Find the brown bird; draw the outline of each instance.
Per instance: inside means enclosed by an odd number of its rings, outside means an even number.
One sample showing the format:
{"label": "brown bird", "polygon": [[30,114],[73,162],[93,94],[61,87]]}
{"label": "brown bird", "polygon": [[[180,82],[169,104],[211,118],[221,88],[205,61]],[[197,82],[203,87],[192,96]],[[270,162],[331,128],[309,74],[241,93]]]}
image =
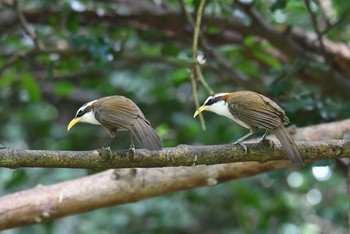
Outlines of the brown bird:
{"label": "brown bird", "polygon": [[285,150],[289,159],[295,164],[304,164],[304,161],[299,152],[294,141],[284,126],[284,125],[289,124],[289,120],[282,108],[280,107],[274,102],[268,98],[260,94],[250,91],[239,91],[237,92],[216,94],[216,95],[208,97],[202,106],[198,108],[194,114],[194,118],[203,111],[210,111],[228,118],[236,122],[242,126],[249,129],[250,132],[237,140],[234,144],[239,144],[243,146],[245,150],[247,150],[246,146],[242,144],[244,140],[256,132],[258,128],[267,129],[261,140],[264,139],[268,131],[274,133],[281,143]]}
{"label": "brown bird", "polygon": [[117,131],[128,131],[132,137],[135,137],[139,144],[143,147],[149,150],[162,150],[162,141],[150,124],[138,106],[131,100],[123,96],[109,96],[94,100],[89,102],[80,107],[76,114],[74,119],[70,121],[66,131],[69,131],[77,122],[83,122],[97,125],[101,125],[107,129],[111,137],[102,148],[106,148],[116,135]]}

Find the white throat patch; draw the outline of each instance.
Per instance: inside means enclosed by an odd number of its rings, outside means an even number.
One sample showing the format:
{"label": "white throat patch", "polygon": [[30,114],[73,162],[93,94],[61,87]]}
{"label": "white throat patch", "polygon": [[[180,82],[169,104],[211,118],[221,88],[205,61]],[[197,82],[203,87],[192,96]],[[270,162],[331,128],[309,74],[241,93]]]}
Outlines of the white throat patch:
{"label": "white throat patch", "polygon": [[222,116],[224,116],[232,120],[242,126],[246,128],[250,129],[250,125],[249,127],[247,124],[236,118],[232,114],[229,110],[229,108],[228,103],[223,100],[222,100],[208,106],[207,111],[210,111]]}
{"label": "white throat patch", "polygon": [[83,122],[97,125],[101,125],[101,123],[97,121],[94,115],[94,112],[92,111],[90,111],[84,114],[84,115],[80,117],[80,122]]}

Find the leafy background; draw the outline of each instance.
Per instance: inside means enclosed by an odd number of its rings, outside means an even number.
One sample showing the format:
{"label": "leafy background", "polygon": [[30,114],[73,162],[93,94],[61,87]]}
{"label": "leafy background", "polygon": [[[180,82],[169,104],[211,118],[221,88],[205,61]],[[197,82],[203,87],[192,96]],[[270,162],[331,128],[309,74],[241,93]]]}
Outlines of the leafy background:
{"label": "leafy background", "polygon": [[[127,96],[137,103],[163,139],[165,147],[174,147],[180,144],[220,144],[232,142],[248,131],[226,119],[209,113],[204,114],[207,130],[203,131],[198,120],[192,118],[195,109],[190,79],[192,31],[191,23],[186,20],[181,9],[181,3],[189,13],[195,13],[200,1],[92,1],[88,0],[74,1],[30,1],[17,1],[28,25],[18,22],[13,1],[0,1],[0,141],[2,145],[23,149],[86,150],[100,148],[108,137],[101,127],[89,125],[76,125],[70,132],[66,131],[67,124],[81,104],[100,97],[117,94]],[[275,171],[257,176],[208,187],[166,195],[131,204],[105,208],[47,223],[9,230],[5,233],[188,233],[346,233],[348,201],[346,195],[346,175],[336,162],[322,161],[297,170],[291,169]],[[254,28],[249,28],[250,20],[242,5],[230,0],[217,0],[206,3],[202,29],[212,49],[219,53],[231,67],[248,77],[248,81],[241,81],[225,66],[201,46],[200,51],[207,61],[201,66],[205,78],[214,92],[225,92],[245,89],[258,91],[278,102],[286,111],[292,123],[298,126],[304,126],[348,118],[350,114],[349,102],[346,94],[332,85],[333,81],[326,80],[313,71],[329,72],[335,69],[333,56],[328,55],[324,61],[320,59],[309,60],[299,56],[293,57],[281,50],[270,40],[261,38]],[[266,0],[253,2],[253,9],[272,27],[277,29],[298,28],[306,33],[316,31],[311,19],[312,13],[322,31],[322,36],[337,43],[347,43],[350,38],[348,31],[350,2],[343,1],[311,1]],[[3,195],[30,188],[40,184],[49,184],[80,177],[96,172],[77,169],[24,169],[12,170],[2,168],[0,172],[0,191]],[[228,36],[224,34],[226,25],[209,22],[217,18],[238,21],[244,30]],[[115,149],[121,149],[129,146],[129,135],[121,133],[111,146]],[[38,47],[33,39],[25,31],[26,27],[35,32],[44,47]],[[208,96],[208,92],[199,84],[198,94],[202,102]],[[324,55],[322,51],[312,51],[311,46],[304,49]]]}

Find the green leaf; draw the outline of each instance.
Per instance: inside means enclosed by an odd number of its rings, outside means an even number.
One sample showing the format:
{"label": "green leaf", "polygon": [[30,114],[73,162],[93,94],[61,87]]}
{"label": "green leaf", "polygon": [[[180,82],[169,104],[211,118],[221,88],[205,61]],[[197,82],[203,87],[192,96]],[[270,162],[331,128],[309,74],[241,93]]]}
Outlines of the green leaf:
{"label": "green leaf", "polygon": [[5,72],[1,77],[0,82],[0,89],[2,89],[6,87],[11,85],[15,80],[16,79],[13,73],[9,72]]}
{"label": "green leaf", "polygon": [[102,37],[90,37],[83,35],[72,35],[68,37],[68,40],[72,48],[79,49],[83,49],[87,50],[90,56],[94,61],[94,62],[101,63],[106,63],[111,61],[112,55],[112,48],[110,44]]}
{"label": "green leaf", "polygon": [[74,12],[70,12],[68,15],[66,23],[66,27],[70,32],[74,32],[74,33],[78,31],[79,27],[79,19],[78,14],[77,14]]}
{"label": "green leaf", "polygon": [[172,83],[177,86],[188,81],[189,79],[189,75],[190,77],[189,71],[186,69],[180,69],[178,70],[173,74],[172,79]]}
{"label": "green leaf", "polygon": [[73,89],[73,85],[69,82],[56,82],[54,88],[54,92],[60,96],[67,97],[70,95]]}
{"label": "green leaf", "polygon": [[273,12],[280,9],[282,10],[286,7],[288,0],[277,0],[271,5],[270,10]]}
{"label": "green leaf", "polygon": [[277,60],[279,59],[274,58],[273,56],[260,51],[256,51],[255,53],[256,57],[257,57],[273,68],[279,68],[281,67],[281,63]]}
{"label": "green leaf", "polygon": [[161,51],[162,54],[168,56],[172,56],[174,57],[178,55],[179,51],[177,47],[173,44],[166,44],[162,46]]}
{"label": "green leaf", "polygon": [[41,91],[39,86],[37,82],[34,77],[30,74],[28,73],[24,73],[23,75],[22,73],[21,85],[28,95],[29,100],[32,102],[39,102],[41,99]]}

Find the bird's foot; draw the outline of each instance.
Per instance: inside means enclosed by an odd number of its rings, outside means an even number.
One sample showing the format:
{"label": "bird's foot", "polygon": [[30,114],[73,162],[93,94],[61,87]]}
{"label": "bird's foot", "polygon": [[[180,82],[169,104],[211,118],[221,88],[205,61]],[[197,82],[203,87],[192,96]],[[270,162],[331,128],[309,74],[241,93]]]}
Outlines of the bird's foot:
{"label": "bird's foot", "polygon": [[110,147],[102,147],[102,150],[106,152],[110,152],[108,153],[112,154],[112,151]]}
{"label": "bird's foot", "polygon": [[243,148],[245,152],[244,154],[245,154],[247,153],[247,149],[246,145],[245,145],[239,141],[237,141],[233,143],[234,145],[239,144],[242,148],[243,146]]}
{"label": "bird's foot", "polygon": [[258,143],[259,144],[263,144],[264,146],[268,146],[270,150],[274,145],[274,142],[271,140],[266,138],[262,138]]}
{"label": "bird's foot", "polygon": [[129,150],[130,154],[128,154],[129,158],[129,159],[133,159],[135,155],[135,149],[136,149],[134,144],[131,144],[128,150]]}
{"label": "bird's foot", "polygon": [[103,159],[107,161],[108,160],[111,158],[112,152],[111,148],[109,147],[102,147],[102,155]]}
{"label": "bird's foot", "polygon": [[133,154],[134,154],[136,149],[134,144],[131,144],[129,147],[129,151]]}

